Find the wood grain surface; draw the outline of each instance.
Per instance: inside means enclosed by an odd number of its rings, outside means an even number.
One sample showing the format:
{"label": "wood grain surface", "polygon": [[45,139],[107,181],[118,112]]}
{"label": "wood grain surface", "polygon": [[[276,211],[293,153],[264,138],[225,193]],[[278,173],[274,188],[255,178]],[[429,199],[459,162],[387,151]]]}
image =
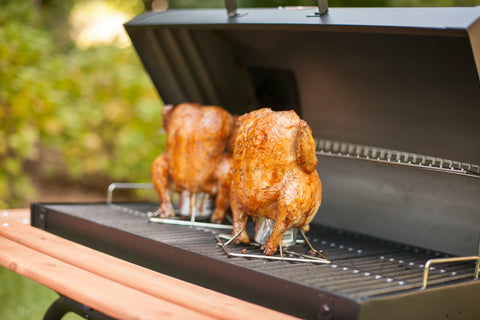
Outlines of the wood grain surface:
{"label": "wood grain surface", "polygon": [[67,240],[30,226],[29,209],[18,209],[14,210],[0,210],[0,265],[5,267],[52,289],[63,295],[112,317],[122,319],[247,319],[253,318],[266,319],[294,319],[294,317],[201,287],[139,266]]}

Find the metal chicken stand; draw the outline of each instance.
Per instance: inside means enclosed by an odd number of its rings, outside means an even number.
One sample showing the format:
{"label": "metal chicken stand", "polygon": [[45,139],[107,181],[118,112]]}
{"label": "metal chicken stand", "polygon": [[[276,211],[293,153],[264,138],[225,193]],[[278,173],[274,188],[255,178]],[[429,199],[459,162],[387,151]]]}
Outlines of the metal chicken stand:
{"label": "metal chicken stand", "polygon": [[[301,253],[296,251],[283,249],[280,244],[280,257],[272,256],[265,256],[259,253],[252,254],[238,253],[231,252],[226,246],[235,239],[238,235],[229,235],[219,234],[215,235],[218,244],[224,249],[228,257],[239,257],[252,259],[275,260],[279,260],[288,262],[321,263],[328,264],[332,262],[321,252],[311,244],[306,236],[302,231],[303,240],[299,239],[293,239],[300,245],[307,244],[309,251],[305,253]],[[120,189],[127,190],[150,189],[154,188],[153,184],[147,183],[124,183],[116,182],[109,185],[107,191],[107,196],[106,205],[118,208],[123,210],[130,211],[137,215],[143,215],[147,217],[149,222],[171,225],[179,225],[193,227],[232,230],[234,226],[226,224],[220,224],[197,221],[195,211],[191,214],[190,219],[186,220],[175,218],[162,218],[158,217],[158,213],[149,211],[147,212],[135,212],[120,203],[116,204],[113,201],[113,194],[115,190]],[[259,248],[259,244],[251,243],[251,246]],[[221,238],[228,240],[224,244]],[[284,253],[290,255],[285,257]],[[293,256],[299,257],[294,258]]]}

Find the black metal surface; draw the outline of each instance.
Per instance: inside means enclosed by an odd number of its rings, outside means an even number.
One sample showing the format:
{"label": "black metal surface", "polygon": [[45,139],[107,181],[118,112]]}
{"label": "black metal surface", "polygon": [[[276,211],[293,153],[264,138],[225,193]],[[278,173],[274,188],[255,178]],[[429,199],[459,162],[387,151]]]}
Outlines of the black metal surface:
{"label": "black metal surface", "polygon": [[[360,317],[359,310],[365,302],[381,301],[387,297],[419,294],[424,264],[428,259],[445,256],[443,254],[379,239],[315,225],[308,235],[315,246],[323,251],[332,261],[332,265],[316,265],[309,263],[293,263],[233,258],[227,258],[223,250],[216,245],[215,235],[220,231],[190,227],[149,223],[144,213],[157,206],[149,204],[124,204],[120,205],[92,204],[33,204],[32,209],[32,224],[53,233],[169,275],[272,308],[306,318],[318,318],[325,308],[331,310],[328,315],[338,319],[352,319]],[[470,263],[438,266],[430,272],[429,283],[433,288],[461,282],[478,286],[478,282],[472,281],[474,266]],[[239,252],[242,248],[230,247]]]}
{"label": "black metal surface", "polygon": [[112,320],[114,319],[88,307],[68,298],[64,296],[60,296],[49,308],[45,314],[43,320],[59,320],[63,318],[68,313],[72,312],[86,319],[93,320]]}

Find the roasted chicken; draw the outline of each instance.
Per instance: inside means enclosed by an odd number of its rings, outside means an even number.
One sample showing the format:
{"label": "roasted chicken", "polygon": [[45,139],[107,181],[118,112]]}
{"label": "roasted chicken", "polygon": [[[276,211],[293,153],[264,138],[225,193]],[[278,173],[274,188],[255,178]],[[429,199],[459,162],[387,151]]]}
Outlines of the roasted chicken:
{"label": "roasted chicken", "polygon": [[[170,196],[170,187],[177,191],[187,190],[194,195],[203,192],[215,196],[215,208],[211,218],[211,222],[220,223],[224,221],[226,211],[229,206],[229,192],[231,181],[231,157],[227,155],[226,151],[232,129],[234,119],[229,112],[218,106],[202,106],[191,103],[183,103],[176,106],[164,106],[163,113],[163,125],[166,132],[166,152],[155,159],[151,167],[152,180],[160,199],[160,217],[171,217],[175,215]],[[190,201],[191,210],[195,209],[195,201]]]}
{"label": "roasted chicken", "polygon": [[317,164],[317,158],[315,152],[315,145],[309,125],[293,111],[275,112],[268,108],[264,108],[243,115],[237,119],[235,140],[233,154],[232,183],[230,193],[231,208],[233,215],[233,235],[241,234],[235,239],[236,243],[249,243],[249,237],[244,230],[249,216],[256,217],[265,217],[275,221],[272,233],[261,249],[265,255],[273,255],[276,251],[285,231],[291,228],[298,228],[305,232],[309,230],[309,224],[315,215],[321,203],[322,187],[316,168]]}

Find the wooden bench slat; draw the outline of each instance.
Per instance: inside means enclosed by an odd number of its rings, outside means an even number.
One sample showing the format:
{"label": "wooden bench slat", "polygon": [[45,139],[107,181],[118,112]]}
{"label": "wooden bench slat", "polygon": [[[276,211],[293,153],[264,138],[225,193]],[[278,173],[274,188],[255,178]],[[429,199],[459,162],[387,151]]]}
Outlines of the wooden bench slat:
{"label": "wooden bench slat", "polygon": [[120,319],[211,319],[212,318],[169,302],[151,296],[84,270],[75,267],[36,251],[6,238],[0,236],[0,264],[24,276],[34,280],[68,297],[73,297],[79,302],[112,317]]}
{"label": "wooden bench slat", "polygon": [[0,235],[22,244],[40,252],[111,280],[159,298],[199,312],[203,314],[222,319],[239,319],[251,318],[254,314],[256,318],[269,319],[295,319],[294,317],[204,288],[139,266],[92,249],[70,241],[33,227],[27,226],[12,220],[8,228],[2,228],[0,223]]}

